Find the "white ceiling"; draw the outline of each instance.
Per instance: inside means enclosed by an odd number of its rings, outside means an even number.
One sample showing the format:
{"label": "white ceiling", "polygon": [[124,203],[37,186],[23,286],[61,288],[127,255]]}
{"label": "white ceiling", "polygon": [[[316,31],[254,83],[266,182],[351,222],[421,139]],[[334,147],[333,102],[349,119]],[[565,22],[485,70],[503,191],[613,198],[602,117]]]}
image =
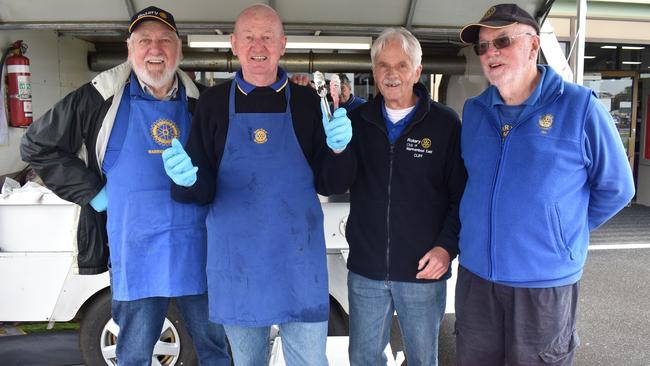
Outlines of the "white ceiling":
{"label": "white ceiling", "polygon": [[[286,0],[272,0],[266,2],[277,10],[283,20],[288,34],[312,34],[320,30],[323,35],[333,34],[375,35],[385,26],[407,26],[410,7],[414,6],[411,22],[412,29],[417,36],[426,40],[457,41],[457,32],[462,25],[478,20],[489,7],[503,1],[495,0]],[[233,20],[245,7],[260,1],[250,0],[186,0],[182,1],[166,0],[147,1],[135,0],[0,0],[0,29],[55,29],[66,33],[95,36],[98,43],[102,36],[115,36],[115,29],[124,34],[129,18],[129,3],[137,10],[154,4],[172,13],[182,34],[193,33],[212,33],[217,28],[226,33],[231,32]],[[520,0],[515,2],[532,14],[537,13],[548,0]]]}

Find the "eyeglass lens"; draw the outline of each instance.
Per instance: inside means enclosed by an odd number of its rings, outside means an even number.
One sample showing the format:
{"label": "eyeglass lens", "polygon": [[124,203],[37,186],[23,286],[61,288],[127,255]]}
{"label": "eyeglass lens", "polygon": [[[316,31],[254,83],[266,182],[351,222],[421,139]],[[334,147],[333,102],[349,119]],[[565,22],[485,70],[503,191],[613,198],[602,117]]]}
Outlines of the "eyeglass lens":
{"label": "eyeglass lens", "polygon": [[484,54],[488,51],[490,43],[494,44],[495,49],[502,49],[510,46],[511,42],[511,38],[508,36],[504,36],[493,39],[492,41],[486,41],[480,42],[474,45],[474,50],[477,55],[480,56]]}

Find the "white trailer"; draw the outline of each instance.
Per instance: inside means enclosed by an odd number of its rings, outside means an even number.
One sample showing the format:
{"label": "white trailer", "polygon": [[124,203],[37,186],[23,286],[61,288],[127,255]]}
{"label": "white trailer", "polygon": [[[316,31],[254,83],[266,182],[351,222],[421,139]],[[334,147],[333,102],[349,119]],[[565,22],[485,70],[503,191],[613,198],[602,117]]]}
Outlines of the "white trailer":
{"label": "white trailer", "polygon": [[[75,269],[76,227],[80,206],[61,199],[54,194],[31,191],[12,194],[5,199],[0,198],[0,280],[0,321],[37,322],[66,322],[76,319],[80,321],[80,349],[86,364],[93,365],[103,364],[116,365],[116,341],[119,329],[111,317],[110,281],[108,272],[96,275],[79,275]],[[347,245],[344,234],[348,203],[322,203],[327,217],[325,224],[331,299],[329,335],[340,336],[347,334],[347,297],[345,260],[347,256]],[[179,311],[172,305],[153,353],[162,365],[187,365],[196,362],[188,333],[182,325]]]}

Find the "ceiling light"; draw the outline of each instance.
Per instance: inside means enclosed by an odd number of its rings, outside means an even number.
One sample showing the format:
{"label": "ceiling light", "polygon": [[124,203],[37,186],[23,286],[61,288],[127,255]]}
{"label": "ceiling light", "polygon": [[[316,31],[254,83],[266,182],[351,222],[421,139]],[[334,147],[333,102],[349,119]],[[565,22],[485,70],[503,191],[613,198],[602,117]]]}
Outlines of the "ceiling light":
{"label": "ceiling light", "polygon": [[642,50],[646,48],[642,46],[641,46],[623,46],[620,48],[627,50]]}
{"label": "ceiling light", "polygon": [[595,56],[584,56],[584,59],[594,59],[597,57]]}
{"label": "ceiling light", "polygon": [[226,35],[188,35],[188,43],[191,48],[231,48],[230,40],[230,36]]}
{"label": "ceiling light", "polygon": [[[327,36],[287,36],[287,49],[342,49],[365,50],[369,50],[372,42],[372,37],[349,37]],[[188,35],[188,43],[191,48],[230,48],[230,35]]]}
{"label": "ceiling light", "polygon": [[638,65],[642,63],[643,62],[637,61],[622,61],[622,64],[629,65]]}
{"label": "ceiling light", "polygon": [[617,49],[617,46],[611,45],[605,45],[600,47],[602,48],[600,49]]}
{"label": "ceiling light", "polygon": [[298,49],[346,49],[369,50],[372,42],[372,37],[347,37],[325,36],[288,36],[287,44],[287,48]]}

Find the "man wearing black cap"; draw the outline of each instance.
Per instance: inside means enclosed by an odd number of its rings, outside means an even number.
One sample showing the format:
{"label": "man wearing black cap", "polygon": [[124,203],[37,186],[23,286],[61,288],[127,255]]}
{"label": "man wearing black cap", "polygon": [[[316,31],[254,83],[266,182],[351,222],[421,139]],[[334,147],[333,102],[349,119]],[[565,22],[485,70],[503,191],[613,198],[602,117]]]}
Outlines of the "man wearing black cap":
{"label": "man wearing black cap", "polygon": [[457,365],[571,365],[578,340],[576,332],[576,311],[579,283],[586,257],[590,231],[601,225],[628,203],[635,193],[630,168],[614,123],[591,90],[565,81],[551,67],[536,64],[540,45],[539,26],[534,18],[514,4],[501,4],[490,8],[478,23],[468,25],[460,31],[462,42],[472,44],[491,86],[479,96],[469,99],[464,106],[460,149],[469,175],[460,208],[461,221],[459,271],[456,294]]}
{"label": "man wearing black cap", "polygon": [[150,365],[170,301],[173,297],[182,314],[202,365],[230,365],[223,327],[208,321],[206,273],[206,208],[177,203],[171,199],[169,182],[159,156],[174,138],[187,141],[193,109],[199,95],[198,89],[178,66],[182,57],[181,46],[173,16],[162,9],[149,7],[134,15],[129,26],[128,61],[95,77],[92,81],[68,95],[29,128],[21,144],[22,158],[33,166],[48,187],[58,195],[81,206],[77,237],[79,270],[83,274],[96,274],[106,270],[110,247],[111,288],[113,317],[119,328],[116,356],[121,366]]}
{"label": "man wearing black cap", "polygon": [[349,112],[362,104],[366,103],[366,100],[353,94],[352,86],[350,81],[346,75],[342,73],[339,76],[341,84],[340,103],[339,107],[345,108]]}

